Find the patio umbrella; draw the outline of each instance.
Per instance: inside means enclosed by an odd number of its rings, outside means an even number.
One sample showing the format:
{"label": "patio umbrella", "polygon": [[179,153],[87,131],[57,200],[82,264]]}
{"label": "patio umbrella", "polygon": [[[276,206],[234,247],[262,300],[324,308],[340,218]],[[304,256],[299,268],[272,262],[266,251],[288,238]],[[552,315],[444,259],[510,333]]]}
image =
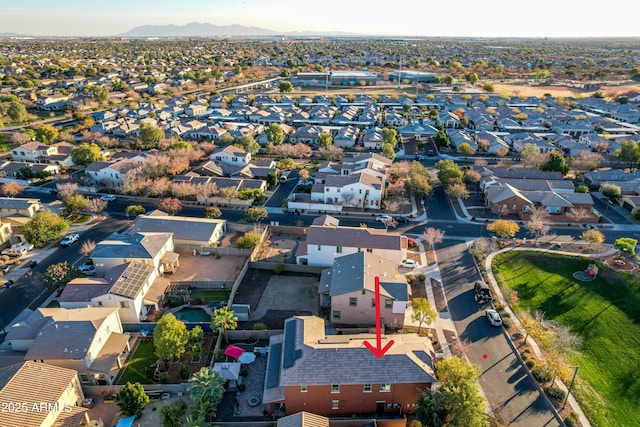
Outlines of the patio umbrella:
{"label": "patio umbrella", "polygon": [[225,351],[224,350],[223,354],[234,358],[237,359],[245,352],[245,350],[237,346],[231,345],[229,345]]}
{"label": "patio umbrella", "polygon": [[246,352],[242,353],[237,360],[242,363],[245,364],[249,364],[256,360],[256,355],[252,352]]}

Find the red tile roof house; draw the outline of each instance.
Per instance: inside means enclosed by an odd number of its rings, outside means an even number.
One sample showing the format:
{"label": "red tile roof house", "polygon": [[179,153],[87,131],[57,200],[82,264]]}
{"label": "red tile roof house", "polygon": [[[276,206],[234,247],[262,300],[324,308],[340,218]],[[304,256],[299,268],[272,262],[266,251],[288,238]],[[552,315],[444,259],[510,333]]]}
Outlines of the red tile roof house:
{"label": "red tile roof house", "polygon": [[[383,357],[377,358],[364,345],[364,341],[376,340],[371,335],[340,335],[326,336],[324,319],[314,316],[296,316],[285,321],[284,334],[271,336],[263,394],[263,400],[268,412],[283,403],[286,415],[304,411],[326,416],[378,415],[391,417],[413,412],[421,390],[429,387],[436,382],[433,365],[435,354],[429,340],[414,334],[393,335],[394,343]],[[392,337],[383,335],[382,346],[386,345]]]}

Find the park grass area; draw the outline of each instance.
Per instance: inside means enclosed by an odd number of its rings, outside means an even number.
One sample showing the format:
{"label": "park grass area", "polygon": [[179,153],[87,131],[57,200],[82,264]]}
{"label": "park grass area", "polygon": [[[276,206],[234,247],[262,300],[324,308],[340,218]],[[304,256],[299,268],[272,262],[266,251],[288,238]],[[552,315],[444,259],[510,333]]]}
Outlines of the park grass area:
{"label": "park grass area", "polygon": [[640,407],[637,402],[640,391],[640,376],[637,371],[640,364],[640,279],[635,276],[614,271],[603,265],[599,265],[599,273],[595,281],[581,282],[573,278],[573,272],[585,270],[590,261],[583,257],[575,257],[525,251],[510,251],[497,255],[493,261],[493,271],[504,292],[507,287],[518,292],[517,309],[539,310],[545,313],[546,319],[559,321],[583,337],[584,342],[579,354],[572,357],[570,363],[579,367],[578,379],[573,389],[581,407],[594,426],[640,426]]}
{"label": "park grass area", "polygon": [[157,360],[155,353],[154,344],[152,339],[141,339],[134,353],[128,363],[123,374],[119,380],[119,384],[134,383],[138,382],[141,384],[151,384],[155,383],[153,376],[154,369],[150,367],[155,364]]}
{"label": "park grass area", "polygon": [[216,289],[214,290],[201,289],[197,290],[190,291],[190,296],[191,300],[199,299],[205,302],[214,301],[228,301],[230,294],[231,290],[220,290]]}

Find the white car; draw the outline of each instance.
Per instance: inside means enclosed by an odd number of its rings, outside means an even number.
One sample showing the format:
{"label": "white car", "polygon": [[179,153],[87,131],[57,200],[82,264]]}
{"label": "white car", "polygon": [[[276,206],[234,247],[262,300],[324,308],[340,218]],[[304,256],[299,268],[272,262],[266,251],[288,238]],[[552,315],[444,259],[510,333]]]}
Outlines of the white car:
{"label": "white car", "polygon": [[392,217],[388,215],[380,215],[376,216],[375,220],[379,222],[384,221],[388,221],[393,220],[393,217]]}
{"label": "white car", "polygon": [[5,255],[11,257],[19,258],[27,254],[28,253],[27,249],[23,248],[17,249],[11,248],[10,248],[3,250],[0,254],[1,255]]}
{"label": "white car", "polygon": [[496,310],[492,309],[487,309],[486,312],[486,316],[491,326],[495,326],[498,327],[502,325],[502,321],[500,316],[498,312]]}
{"label": "white car", "polygon": [[420,266],[419,263],[413,260],[409,259],[405,260],[403,260],[400,264],[401,267],[409,268],[414,269],[419,267]]}
{"label": "white car", "polygon": [[61,239],[60,245],[65,247],[71,245],[79,240],[79,234],[74,233],[66,235],[62,240]]}
{"label": "white car", "polygon": [[20,242],[12,245],[11,248],[14,249],[18,250],[25,249],[26,251],[30,251],[33,250],[34,246],[34,245],[27,242]]}
{"label": "white car", "polygon": [[100,200],[107,201],[112,201],[116,200],[116,196],[114,195],[104,195],[100,197]]}

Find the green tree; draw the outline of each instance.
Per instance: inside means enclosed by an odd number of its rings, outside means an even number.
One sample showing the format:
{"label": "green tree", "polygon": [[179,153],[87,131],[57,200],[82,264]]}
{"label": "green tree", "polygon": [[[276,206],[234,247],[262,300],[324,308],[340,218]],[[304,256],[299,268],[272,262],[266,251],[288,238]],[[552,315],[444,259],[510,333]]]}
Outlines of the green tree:
{"label": "green tree", "polygon": [[465,142],[462,142],[458,147],[458,151],[462,154],[467,155],[471,155],[475,154],[475,150],[473,148],[469,143]]}
{"label": "green tree", "polygon": [[318,141],[320,146],[324,147],[331,146],[333,143],[333,137],[331,133],[329,132],[323,132],[318,135]]}
{"label": "green tree", "polygon": [[398,132],[396,128],[394,127],[387,127],[382,130],[382,143],[385,144],[390,144],[394,149],[397,144],[398,140]]}
{"label": "green tree", "polygon": [[413,321],[419,322],[418,334],[420,334],[421,326],[424,322],[426,325],[430,325],[437,317],[437,313],[431,306],[427,298],[412,298],[412,306],[413,312],[411,317]]}
{"label": "green tree", "polygon": [[146,212],[145,208],[140,205],[130,205],[125,208],[125,212],[128,217],[130,217],[134,218],[145,213]]}
{"label": "green tree", "polygon": [[541,170],[546,171],[556,171],[561,172],[564,176],[569,172],[569,167],[563,155],[559,153],[551,153],[548,162],[541,166]]}
{"label": "green tree", "polygon": [[36,138],[43,143],[49,145],[56,141],[58,137],[59,133],[57,129],[51,125],[46,124],[39,126],[36,130]]}
{"label": "green tree", "polygon": [[253,249],[258,246],[261,240],[261,235],[258,233],[252,231],[248,231],[241,237],[236,241],[235,246],[242,249]]}
{"label": "green tree", "polygon": [[446,403],[443,395],[440,390],[428,389],[423,389],[420,393],[416,407],[415,417],[419,421],[423,427],[444,427],[446,424],[447,412]]}
{"label": "green tree", "polygon": [[82,276],[82,273],[76,268],[72,266],[66,261],[49,265],[43,275],[42,279],[47,288],[56,291],[62,289],[70,280]]}
{"label": "green tree", "polygon": [[520,155],[523,159],[527,159],[536,156],[540,154],[540,150],[539,149],[535,144],[531,143],[525,143],[522,147],[521,152],[520,150]]}
{"label": "green tree", "polygon": [[97,144],[93,143],[83,143],[78,146],[72,149],[71,156],[72,160],[75,165],[85,167],[94,162],[103,160],[100,148]]}
{"label": "green tree", "polygon": [[618,238],[614,243],[614,247],[618,250],[627,254],[631,256],[635,256],[635,250],[639,242],[635,239],[626,237]]}
{"label": "green tree", "polygon": [[265,132],[268,140],[271,144],[277,145],[281,144],[284,140],[285,134],[281,127],[278,123],[271,123],[268,127]]}
{"label": "green tree", "polygon": [[239,139],[237,143],[235,144],[244,150],[254,155],[259,151],[260,147],[259,143],[251,136],[247,135]]}
{"label": "green tree", "polygon": [[244,217],[247,221],[258,223],[268,217],[268,213],[265,208],[261,208],[251,207],[246,210]]}
{"label": "green tree", "polygon": [[388,159],[393,160],[394,160],[395,156],[395,153],[394,148],[391,144],[383,143],[382,146],[382,156],[383,156]]}
{"label": "green tree", "polygon": [[429,172],[423,165],[417,162],[413,162],[410,166],[407,178],[405,182],[405,186],[409,192],[417,198],[422,199],[428,196],[432,193],[432,188],[430,183]]}
{"label": "green tree", "polygon": [[291,82],[287,81],[284,81],[279,84],[279,90],[281,93],[288,92],[292,92],[293,90],[293,86]]}
{"label": "green tree", "polygon": [[7,110],[7,114],[13,122],[22,122],[26,121],[27,117],[27,112],[26,108],[23,104],[18,101],[11,101]]}
{"label": "green tree", "polygon": [[472,73],[468,75],[467,74],[466,79],[473,85],[475,85],[478,81],[479,79],[477,73]]}
{"label": "green tree", "polygon": [[161,407],[159,412],[160,416],[160,420],[162,427],[181,427],[183,424],[183,416],[185,415],[187,408],[185,401],[181,399],[172,404],[166,404]]}
{"label": "green tree", "polygon": [[139,131],[140,137],[142,141],[145,145],[153,145],[161,141],[164,137],[164,132],[154,124],[147,122],[142,122],[139,127]]}
{"label": "green tree", "polygon": [[117,404],[124,416],[134,416],[138,417],[141,416],[145,406],[149,403],[150,400],[143,387],[140,383],[136,382],[134,385],[129,382],[123,386],[118,394]]}
{"label": "green tree", "polygon": [[437,171],[438,169],[438,178],[444,186],[448,184],[449,180],[457,180],[462,181],[464,178],[464,173],[456,163],[452,160],[447,159],[438,161],[434,166]]}
{"label": "green tree", "polygon": [[278,177],[276,172],[269,172],[267,175],[266,181],[269,188],[271,188],[275,187],[278,183]]}
{"label": "green tree", "polygon": [[488,419],[486,415],[486,399],[481,395],[478,381],[480,373],[479,368],[472,366],[460,357],[455,356],[441,360],[435,369],[441,386],[438,390],[442,393],[447,415],[447,421],[445,425],[453,427],[483,427],[488,426]]}
{"label": "green tree", "polygon": [[488,231],[495,232],[498,237],[505,238],[513,238],[520,228],[516,222],[508,220],[499,219],[490,224],[486,227]]}
{"label": "green tree", "polygon": [[485,83],[484,85],[483,83],[482,89],[486,92],[494,92],[495,90],[494,85],[490,83]]}
{"label": "green tree", "polygon": [[174,215],[181,211],[184,207],[184,204],[177,198],[168,197],[163,199],[162,199],[157,203],[156,208],[167,213],[169,215]]}
{"label": "green tree", "polygon": [[434,141],[438,147],[448,147],[450,144],[450,140],[443,126],[438,124],[437,129],[438,127],[438,132],[434,138]]}
{"label": "green tree", "polygon": [[95,101],[102,105],[108,102],[109,98],[109,92],[107,88],[103,86],[92,85],[87,90],[91,95]]}
{"label": "green tree", "polygon": [[599,244],[604,242],[605,238],[605,237],[601,231],[594,229],[590,229],[585,231],[580,235],[580,239],[587,242],[593,243],[597,243]]}
{"label": "green tree", "polygon": [[210,207],[207,207],[204,214],[205,218],[212,219],[216,219],[222,216],[222,212],[221,211],[218,207],[214,206]]}
{"label": "green tree", "polygon": [[23,232],[27,240],[37,247],[42,247],[49,242],[58,239],[69,227],[69,223],[58,215],[55,214],[47,210],[41,210],[28,222],[23,227]]}
{"label": "green tree", "polygon": [[225,380],[219,373],[213,371],[212,369],[202,367],[200,371],[194,374],[189,381],[188,389],[196,406],[196,415],[202,416],[209,419],[215,418],[217,408],[223,397]]}
{"label": "green tree", "polygon": [[445,187],[445,192],[448,197],[455,199],[459,198],[463,199],[467,199],[469,197],[469,193],[467,189],[465,184],[460,180],[449,180],[448,184]]}
{"label": "green tree", "polygon": [[601,191],[604,196],[611,200],[617,200],[621,195],[621,187],[617,185],[613,184],[603,184],[601,188]]}
{"label": "green tree", "polygon": [[68,214],[78,214],[86,210],[89,202],[84,196],[80,195],[74,195],[68,197],[63,200],[63,204],[65,205],[65,209]]}
{"label": "green tree", "polygon": [[638,168],[640,165],[640,142],[631,140],[626,141],[622,141],[620,147],[614,153],[616,158],[621,161],[630,163],[629,166],[632,170]]}
{"label": "green tree", "polygon": [[222,332],[226,343],[228,340],[227,331],[236,329],[237,325],[237,319],[232,312],[225,307],[215,311],[211,321],[211,328],[215,331]]}
{"label": "green tree", "polygon": [[185,352],[185,348],[189,337],[185,324],[177,319],[173,314],[170,313],[162,316],[158,322],[153,334],[155,353],[157,357],[169,361],[179,358]]}

